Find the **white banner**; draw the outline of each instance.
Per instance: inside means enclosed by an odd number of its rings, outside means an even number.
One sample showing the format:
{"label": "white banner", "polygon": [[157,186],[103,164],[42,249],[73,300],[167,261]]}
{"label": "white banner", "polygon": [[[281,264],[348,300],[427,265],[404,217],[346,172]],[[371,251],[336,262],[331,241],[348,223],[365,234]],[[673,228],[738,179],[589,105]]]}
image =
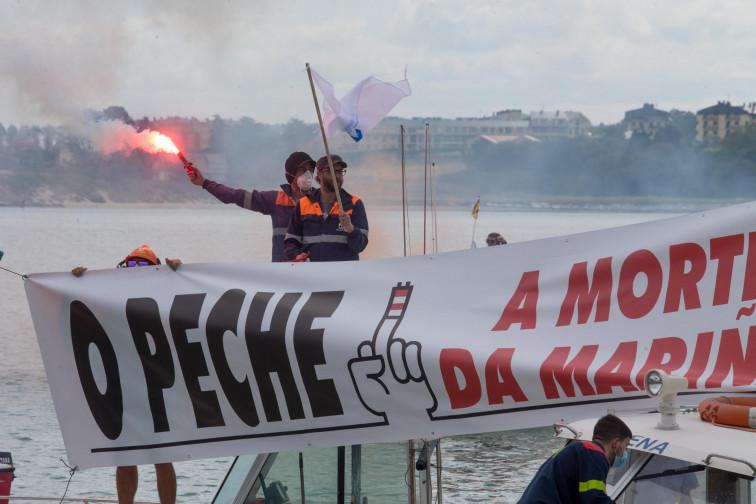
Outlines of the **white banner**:
{"label": "white banner", "polygon": [[[655,405],[644,395],[642,380],[647,369],[658,368],[688,378],[692,394],[756,391],[756,328],[751,325],[756,304],[756,205],[747,204],[704,213],[577,235],[429,256],[340,263],[184,264],[175,273],[165,266],[91,271],[76,279],[70,273],[32,274],[26,281],[26,291],[70,463],[84,467],[131,464],[421,438],[521,428],[603,414],[608,409]],[[702,397],[681,397],[681,403],[697,404]]]}

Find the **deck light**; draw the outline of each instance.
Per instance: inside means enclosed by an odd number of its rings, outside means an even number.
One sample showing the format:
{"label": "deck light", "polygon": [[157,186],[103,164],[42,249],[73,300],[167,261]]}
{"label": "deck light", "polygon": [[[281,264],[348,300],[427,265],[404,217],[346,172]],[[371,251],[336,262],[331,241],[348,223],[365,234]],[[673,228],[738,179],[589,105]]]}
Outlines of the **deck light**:
{"label": "deck light", "polygon": [[677,401],[677,394],[688,389],[688,382],[686,378],[667,374],[666,372],[658,369],[652,369],[647,372],[644,378],[644,388],[647,394],[651,397],[661,397],[662,401],[658,409],[661,414],[661,420],[657,425],[657,429],[668,430],[674,430],[680,428],[676,421],[676,415],[679,410],[679,405]]}

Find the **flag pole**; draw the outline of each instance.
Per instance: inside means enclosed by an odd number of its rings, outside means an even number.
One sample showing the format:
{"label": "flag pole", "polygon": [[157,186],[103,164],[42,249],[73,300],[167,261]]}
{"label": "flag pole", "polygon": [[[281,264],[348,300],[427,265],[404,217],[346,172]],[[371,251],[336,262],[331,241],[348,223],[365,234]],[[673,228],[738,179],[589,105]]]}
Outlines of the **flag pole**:
{"label": "flag pole", "polygon": [[332,180],[334,184],[336,195],[340,211],[345,211],[340,197],[340,189],[336,177],[329,149],[323,122],[319,106],[309,63],[306,63],[306,68],[310,84],[318,119],[321,133]]}
{"label": "flag pole", "polygon": [[474,223],[471,240],[471,249],[474,248],[475,244],[474,239],[475,231],[477,223],[477,218],[479,210],[480,196],[479,196],[475,206],[474,209]]}

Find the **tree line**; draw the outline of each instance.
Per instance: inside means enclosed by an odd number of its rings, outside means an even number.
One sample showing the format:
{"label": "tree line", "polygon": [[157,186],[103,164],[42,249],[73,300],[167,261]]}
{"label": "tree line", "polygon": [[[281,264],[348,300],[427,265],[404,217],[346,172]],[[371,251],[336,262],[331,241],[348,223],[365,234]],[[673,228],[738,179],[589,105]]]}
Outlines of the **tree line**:
{"label": "tree line", "polygon": [[[482,140],[474,143],[464,152],[443,154],[460,156],[467,168],[463,171],[438,178],[440,195],[462,190],[491,200],[510,193],[581,198],[596,197],[749,198],[756,193],[756,126],[742,130],[713,145],[706,145],[695,141],[695,117],[692,113],[672,110],[672,123],[652,137],[636,133],[629,136],[622,124],[600,125],[589,136],[573,139],[563,138],[532,142],[491,144]],[[172,154],[149,154],[140,150],[104,155],[87,139],[72,133],[67,128],[47,126],[5,127],[0,123],[0,204],[14,204],[25,200],[31,202],[42,188],[69,200],[101,201],[106,193],[111,200],[128,195],[141,201],[181,201],[198,197],[199,192],[184,181],[185,174]],[[212,121],[212,134],[208,150],[225,156],[228,167],[226,182],[237,187],[272,188],[283,182],[283,162],[291,151],[321,151],[315,125],[293,119],[282,125],[263,124],[248,118],[229,120],[216,116]],[[154,123],[148,119],[132,120],[122,107],[111,107],[102,112],[93,113],[93,120],[117,119],[138,129],[153,129]],[[354,155],[350,165],[358,169],[369,154]]]}
{"label": "tree line", "polygon": [[591,136],[574,139],[565,138],[533,143],[489,144],[482,142],[472,146],[467,162],[468,170],[449,177],[448,182],[478,186],[483,195],[498,192],[521,192],[554,196],[597,197],[635,197],[640,196],[686,198],[748,198],[756,195],[756,127],[750,127],[729,135],[719,143],[708,145],[695,141],[695,117],[690,112],[673,114],[673,123],[650,137],[642,132],[629,135],[622,124],[595,127]]}

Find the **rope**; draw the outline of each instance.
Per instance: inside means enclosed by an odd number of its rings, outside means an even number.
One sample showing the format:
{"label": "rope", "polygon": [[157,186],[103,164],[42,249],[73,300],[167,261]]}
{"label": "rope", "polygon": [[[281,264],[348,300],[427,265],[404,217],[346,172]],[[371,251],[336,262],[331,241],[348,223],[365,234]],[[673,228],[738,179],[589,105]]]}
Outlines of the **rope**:
{"label": "rope", "polygon": [[27,275],[24,275],[3,267],[0,267],[0,269],[19,276],[23,278],[27,278]]}
{"label": "rope", "polygon": [[74,475],[78,468],[78,466],[74,466],[73,468],[66,463],[62,458],[58,459],[69,469],[69,474],[70,474],[64,493],[59,502],[59,504],[63,502],[67,493],[70,483]]}

